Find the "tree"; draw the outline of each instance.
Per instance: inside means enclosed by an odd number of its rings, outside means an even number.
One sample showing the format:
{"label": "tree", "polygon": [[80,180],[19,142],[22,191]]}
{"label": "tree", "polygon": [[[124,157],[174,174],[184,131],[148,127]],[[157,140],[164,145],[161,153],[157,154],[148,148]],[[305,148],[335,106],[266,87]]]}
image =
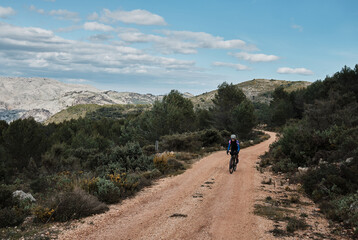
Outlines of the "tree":
{"label": "tree", "polygon": [[223,130],[225,129],[230,131],[234,131],[232,117],[232,113],[233,109],[246,99],[245,94],[236,86],[232,84],[225,82],[218,86],[218,92],[213,99],[214,107],[212,110],[215,126],[219,129]]}
{"label": "tree", "polygon": [[44,128],[41,124],[36,122],[33,118],[21,120],[21,119],[15,121],[11,123],[7,129],[3,133],[4,145],[10,155],[12,159],[10,165],[15,167],[21,170],[27,167],[31,157],[35,160],[36,164],[40,164],[41,156],[47,149],[48,144],[44,133]]}
{"label": "tree", "polygon": [[234,132],[236,132],[241,138],[245,138],[251,133],[252,129],[256,124],[256,117],[254,113],[254,107],[252,103],[248,100],[247,99],[243,101],[233,109],[232,117]]}

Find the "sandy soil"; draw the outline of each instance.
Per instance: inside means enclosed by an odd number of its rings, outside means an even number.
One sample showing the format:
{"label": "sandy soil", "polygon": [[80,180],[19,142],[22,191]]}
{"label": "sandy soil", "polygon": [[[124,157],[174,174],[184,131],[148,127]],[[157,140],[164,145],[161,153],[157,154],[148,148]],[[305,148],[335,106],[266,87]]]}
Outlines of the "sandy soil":
{"label": "sandy soil", "polygon": [[236,172],[229,174],[228,167],[229,158],[224,151],[216,152],[202,159],[193,165],[191,169],[180,175],[160,180],[153,186],[145,189],[132,199],[128,199],[117,205],[112,205],[109,212],[86,218],[83,223],[77,223],[74,229],[63,232],[58,238],[63,239],[246,239],[275,239],[267,230],[272,228],[272,222],[253,214],[253,208],[256,200],[259,196],[261,181],[260,174],[255,168],[259,156],[268,150],[269,145],[275,140],[275,134],[270,132],[271,138],[263,143],[241,150],[240,155],[240,162]]}

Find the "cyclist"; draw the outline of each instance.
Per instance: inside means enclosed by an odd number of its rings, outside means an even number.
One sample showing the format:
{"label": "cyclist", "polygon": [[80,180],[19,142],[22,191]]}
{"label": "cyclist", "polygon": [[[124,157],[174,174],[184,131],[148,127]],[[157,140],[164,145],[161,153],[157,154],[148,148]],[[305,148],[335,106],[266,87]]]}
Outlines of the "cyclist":
{"label": "cyclist", "polygon": [[236,135],[232,133],[231,138],[229,141],[228,150],[227,148],[227,153],[228,155],[230,150],[231,150],[230,154],[233,155],[235,155],[236,160],[236,164],[238,164],[238,156],[240,149],[239,141],[236,139]]}

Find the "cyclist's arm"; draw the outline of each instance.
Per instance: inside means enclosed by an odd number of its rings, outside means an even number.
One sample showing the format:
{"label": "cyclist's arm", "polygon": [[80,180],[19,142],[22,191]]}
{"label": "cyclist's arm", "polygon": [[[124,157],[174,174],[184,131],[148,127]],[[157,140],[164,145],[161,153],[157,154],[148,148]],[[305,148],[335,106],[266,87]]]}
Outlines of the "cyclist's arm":
{"label": "cyclist's arm", "polygon": [[239,154],[240,150],[240,145],[238,140],[237,139],[238,152]]}
{"label": "cyclist's arm", "polygon": [[231,140],[229,140],[229,143],[227,151],[230,151],[231,144]]}

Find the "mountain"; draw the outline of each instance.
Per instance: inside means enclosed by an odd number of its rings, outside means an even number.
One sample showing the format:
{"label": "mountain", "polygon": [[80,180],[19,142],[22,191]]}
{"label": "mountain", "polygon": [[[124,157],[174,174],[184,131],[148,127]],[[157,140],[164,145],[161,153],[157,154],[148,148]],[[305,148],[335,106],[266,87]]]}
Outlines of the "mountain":
{"label": "mountain", "polygon": [[[240,88],[249,99],[254,102],[269,103],[272,99],[272,94],[274,90],[278,87],[282,86],[286,91],[290,92],[298,89],[305,88],[311,84],[310,82],[300,81],[292,81],[278,80],[270,79],[272,80],[264,79],[255,79],[243,82],[235,85]],[[217,90],[214,90],[191,98],[195,108],[203,108],[207,109],[213,106],[212,100],[217,92]]]}
{"label": "mountain", "polygon": [[[128,92],[102,91],[91,86],[85,85],[68,84],[47,78],[0,77],[0,120],[5,120],[9,122],[21,118],[34,117],[34,119],[40,122],[59,122],[70,119],[85,116],[87,112],[102,111],[108,112],[117,116],[125,116],[134,112],[142,111],[145,107],[141,106],[137,107],[134,105],[146,105],[151,104],[156,100],[160,100],[164,97],[151,94],[143,94]],[[294,82],[279,80],[255,79],[253,80],[244,82],[237,84],[252,101],[255,101],[268,103],[271,99],[271,95],[274,89],[279,86],[283,86],[288,91],[292,91],[301,88],[307,87],[311,83],[302,81]],[[216,90],[196,96],[194,96],[189,93],[184,93],[184,97],[190,98],[196,108],[209,108],[212,104],[212,100],[217,92]],[[100,111],[98,105],[110,105],[114,107],[104,107]],[[130,103],[131,107],[122,107]]]}
{"label": "mountain", "polygon": [[83,104],[109,105],[114,104],[152,104],[156,99],[160,100],[163,96],[156,96],[152,94],[141,94],[128,92],[102,91],[90,86],[86,85],[66,84],[53,79],[43,78],[0,77],[0,120],[5,120],[9,122],[20,118],[33,117],[38,121],[43,122],[53,115],[68,107]]}

